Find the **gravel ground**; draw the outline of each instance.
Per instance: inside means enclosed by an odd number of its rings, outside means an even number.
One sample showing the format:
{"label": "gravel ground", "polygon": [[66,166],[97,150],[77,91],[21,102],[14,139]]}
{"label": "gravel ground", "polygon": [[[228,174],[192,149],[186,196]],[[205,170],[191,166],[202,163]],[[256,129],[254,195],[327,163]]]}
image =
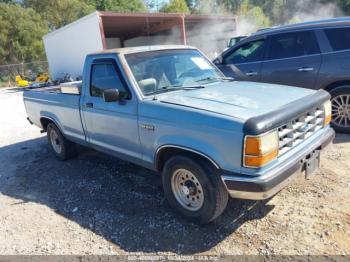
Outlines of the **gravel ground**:
{"label": "gravel ground", "polygon": [[283,254],[287,255],[304,254],[350,254],[350,136],[338,135],[333,145],[324,152],[320,171],[312,180],[306,181],[300,178],[269,201],[254,201],[230,200],[226,211],[216,222],[203,227],[190,223],[173,213],[165,200],[158,175],[139,167],[91,150],[82,149],[78,157],[65,162],[57,161],[48,147],[45,135],[40,133],[38,128],[27,123],[20,90],[12,89],[0,89],[0,254],[166,254],[199,254],[206,255],[239,254]]}

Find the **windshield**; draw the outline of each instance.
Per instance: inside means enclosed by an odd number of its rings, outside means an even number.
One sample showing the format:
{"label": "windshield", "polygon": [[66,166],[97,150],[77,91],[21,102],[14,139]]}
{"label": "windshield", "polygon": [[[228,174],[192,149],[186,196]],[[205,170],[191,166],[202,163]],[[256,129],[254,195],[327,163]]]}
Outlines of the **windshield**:
{"label": "windshield", "polygon": [[172,50],[152,51],[125,55],[125,57],[134,76],[143,94],[147,95],[187,88],[201,88],[203,84],[215,81],[221,81],[223,75],[199,52],[196,50],[185,49],[181,50]]}

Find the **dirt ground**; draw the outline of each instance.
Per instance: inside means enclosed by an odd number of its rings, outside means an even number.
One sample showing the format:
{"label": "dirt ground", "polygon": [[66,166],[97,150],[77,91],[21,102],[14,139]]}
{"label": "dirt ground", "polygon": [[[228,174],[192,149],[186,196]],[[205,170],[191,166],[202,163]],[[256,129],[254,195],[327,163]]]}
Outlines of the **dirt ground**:
{"label": "dirt ground", "polygon": [[283,254],[287,255],[304,254],[322,255],[327,254],[350,254],[350,135],[337,135],[333,145],[328,148],[323,155],[320,172],[311,180],[298,179],[276,196],[268,201],[252,201],[230,200],[225,213],[214,223],[204,226],[198,226],[186,221],[172,211],[165,200],[158,175],[139,167],[91,150],[82,150],[77,158],[64,162],[57,161],[49,149],[45,135],[40,133],[38,128],[27,123],[20,90],[12,89],[0,89],[0,254],[180,254],[186,255],[199,254],[215,255],[242,254]]}

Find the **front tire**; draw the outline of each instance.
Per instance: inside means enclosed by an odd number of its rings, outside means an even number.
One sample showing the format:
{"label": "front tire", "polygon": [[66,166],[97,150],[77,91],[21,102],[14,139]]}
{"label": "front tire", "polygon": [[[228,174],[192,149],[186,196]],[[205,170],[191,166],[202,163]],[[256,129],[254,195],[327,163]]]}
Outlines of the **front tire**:
{"label": "front tire", "polygon": [[47,136],[49,144],[56,157],[60,159],[60,160],[64,160],[68,159],[72,157],[76,154],[76,145],[72,142],[66,139],[56,125],[52,123],[49,123],[47,127]]}
{"label": "front tire", "polygon": [[332,120],[331,124],[335,131],[343,133],[350,133],[350,86],[340,86],[330,91],[332,104]]}
{"label": "front tire", "polygon": [[210,222],[217,218],[224,210],[228,201],[228,193],[216,169],[203,161],[195,161],[185,156],[174,156],[166,162],[163,170],[162,179],[165,195],[171,207],[173,208],[186,218],[200,224],[205,224]]}

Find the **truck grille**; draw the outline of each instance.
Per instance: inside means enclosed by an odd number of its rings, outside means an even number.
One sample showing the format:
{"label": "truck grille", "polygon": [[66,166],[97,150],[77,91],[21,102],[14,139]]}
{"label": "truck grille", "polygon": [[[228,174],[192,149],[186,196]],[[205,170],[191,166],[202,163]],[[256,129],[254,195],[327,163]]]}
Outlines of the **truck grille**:
{"label": "truck grille", "polygon": [[282,126],[278,129],[279,141],[279,156],[285,153],[289,150],[297,145],[309,137],[318,130],[319,130],[323,127],[324,117],[324,111],[323,107],[317,107],[311,111],[293,120]]}

